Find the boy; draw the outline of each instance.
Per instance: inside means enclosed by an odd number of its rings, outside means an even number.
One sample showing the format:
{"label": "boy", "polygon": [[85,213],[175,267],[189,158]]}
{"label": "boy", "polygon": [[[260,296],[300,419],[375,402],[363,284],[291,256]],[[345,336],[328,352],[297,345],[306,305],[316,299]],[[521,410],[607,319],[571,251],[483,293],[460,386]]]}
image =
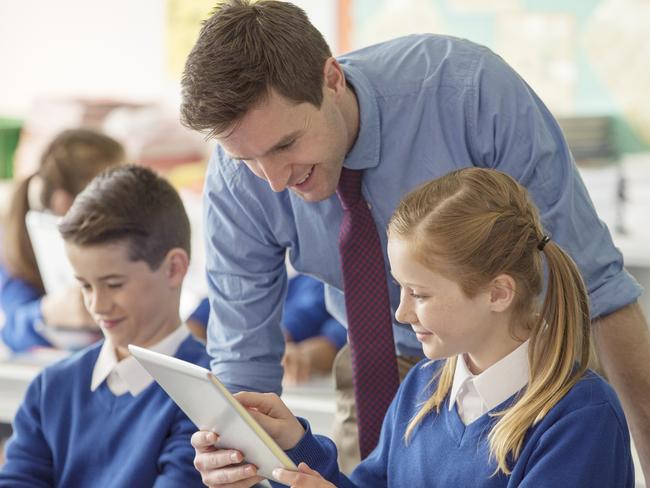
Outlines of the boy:
{"label": "boy", "polygon": [[46,369],[32,382],[14,421],[14,434],[7,446],[6,463],[0,472],[0,486],[22,487],[51,486],[203,486],[192,462],[194,453],[189,439],[195,428],[190,421],[128,353],[127,344],[134,344],[205,366],[209,361],[202,344],[191,337],[178,315],[181,287],[189,263],[190,245],[189,221],[179,196],[170,184],[146,168],[129,165],[102,173],[79,195],[59,226],[75,274],[81,286],[85,305],[105,336],[104,340]]}

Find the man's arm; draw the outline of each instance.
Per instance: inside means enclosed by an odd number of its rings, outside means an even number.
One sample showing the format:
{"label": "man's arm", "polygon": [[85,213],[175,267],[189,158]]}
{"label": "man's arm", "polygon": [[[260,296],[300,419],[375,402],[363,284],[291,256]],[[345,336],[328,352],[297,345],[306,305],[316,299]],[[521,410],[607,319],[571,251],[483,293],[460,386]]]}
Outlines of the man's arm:
{"label": "man's arm", "polygon": [[646,480],[650,480],[650,333],[647,322],[639,305],[636,302],[593,322],[593,335],[599,360],[609,380],[615,389],[624,408]]}
{"label": "man's arm", "polygon": [[235,164],[217,147],[209,166],[204,193],[204,219],[207,281],[210,310],[207,334],[207,352],[212,358],[211,369],[231,391],[249,390],[280,393],[282,373],[281,360],[284,350],[284,339],[280,325],[282,309],[286,288],[285,248],[278,243],[272,223],[283,219],[279,215],[269,213],[277,210],[275,197],[266,183],[251,174],[245,166]]}

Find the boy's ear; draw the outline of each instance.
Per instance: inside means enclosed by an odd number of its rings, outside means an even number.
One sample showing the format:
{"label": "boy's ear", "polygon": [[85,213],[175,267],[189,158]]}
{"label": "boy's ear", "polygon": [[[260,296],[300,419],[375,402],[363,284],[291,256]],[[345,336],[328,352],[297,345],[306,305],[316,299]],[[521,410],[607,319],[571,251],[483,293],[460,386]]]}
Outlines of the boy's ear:
{"label": "boy's ear", "polygon": [[62,189],[55,189],[52,193],[49,204],[49,208],[55,215],[60,216],[65,215],[72,205],[74,198],[71,194],[66,191]]}
{"label": "boy's ear", "polygon": [[503,312],[507,310],[513,302],[516,295],[516,282],[510,275],[502,274],[494,278],[490,283],[489,288],[490,296],[489,307],[492,312]]}
{"label": "boy's ear", "polygon": [[165,277],[171,287],[180,287],[187,272],[189,265],[189,257],[186,251],[180,248],[173,248],[167,254],[163,262]]}

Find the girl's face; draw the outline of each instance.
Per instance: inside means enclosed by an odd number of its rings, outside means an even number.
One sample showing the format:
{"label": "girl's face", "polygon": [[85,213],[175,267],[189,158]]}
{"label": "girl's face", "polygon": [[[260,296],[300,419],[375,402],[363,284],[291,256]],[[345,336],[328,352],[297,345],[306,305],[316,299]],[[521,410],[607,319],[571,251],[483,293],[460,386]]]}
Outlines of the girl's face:
{"label": "girl's face", "polygon": [[425,355],[430,359],[435,360],[450,357],[467,352],[478,359],[486,356],[496,338],[496,332],[502,327],[496,327],[498,319],[491,307],[491,295],[489,290],[482,291],[472,298],[466,296],[457,282],[453,281],[421,264],[408,241],[398,237],[390,237],[388,241],[388,254],[392,275],[401,288],[400,305],[395,315],[399,322],[410,324],[422,344]]}

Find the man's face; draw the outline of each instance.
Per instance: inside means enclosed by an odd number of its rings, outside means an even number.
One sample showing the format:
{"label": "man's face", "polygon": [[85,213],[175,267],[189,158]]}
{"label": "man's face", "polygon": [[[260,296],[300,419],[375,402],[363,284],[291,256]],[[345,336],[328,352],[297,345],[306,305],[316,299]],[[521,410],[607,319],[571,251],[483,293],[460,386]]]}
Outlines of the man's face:
{"label": "man's face", "polygon": [[309,103],[297,104],[272,91],[265,101],[249,110],[233,130],[216,139],[232,159],[240,160],[257,176],[267,181],[273,191],[279,192],[288,188],[307,201],[316,202],[328,198],[335,192],[345,155],[350,145],[348,131],[338,99],[331,90],[324,90],[324,97],[320,109]]}

